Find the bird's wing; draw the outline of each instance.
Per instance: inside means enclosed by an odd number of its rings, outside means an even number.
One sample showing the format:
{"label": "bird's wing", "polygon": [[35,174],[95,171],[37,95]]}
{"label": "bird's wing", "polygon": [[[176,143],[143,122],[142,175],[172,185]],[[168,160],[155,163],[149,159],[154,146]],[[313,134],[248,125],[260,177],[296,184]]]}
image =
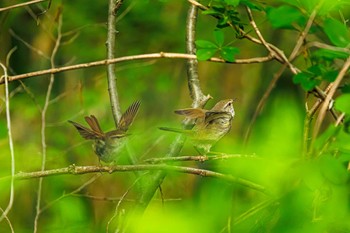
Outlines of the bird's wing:
{"label": "bird's wing", "polygon": [[210,123],[212,121],[216,119],[225,117],[226,118],[230,118],[233,116],[229,113],[224,111],[207,111],[205,114],[205,123]]}
{"label": "bird's wing", "polygon": [[84,139],[91,140],[98,139],[102,136],[103,138],[103,135],[99,134],[99,133],[92,130],[80,124],[69,120],[68,122],[74,125],[76,129],[77,129],[79,133]]}
{"label": "bird's wing", "polygon": [[121,118],[118,124],[117,130],[121,132],[121,133],[125,133],[128,129],[129,127],[132,123],[138,111],[140,105],[140,101],[136,101],[131,105],[129,107],[124,113],[121,117]]}
{"label": "bird's wing", "polygon": [[85,120],[93,131],[97,132],[95,133],[103,134],[103,132],[96,117],[93,115],[89,115],[91,116],[87,116],[86,115]]}
{"label": "bird's wing", "polygon": [[207,110],[196,108],[187,108],[185,109],[174,110],[176,114],[183,115],[189,118],[194,119],[200,118],[205,116]]}

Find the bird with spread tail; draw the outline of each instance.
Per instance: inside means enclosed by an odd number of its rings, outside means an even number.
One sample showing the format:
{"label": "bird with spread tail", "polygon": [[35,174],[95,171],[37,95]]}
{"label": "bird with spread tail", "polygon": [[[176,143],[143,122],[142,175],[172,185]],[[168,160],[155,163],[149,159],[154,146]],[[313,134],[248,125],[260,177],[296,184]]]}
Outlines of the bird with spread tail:
{"label": "bird with spread tail", "polygon": [[132,104],[129,107],[123,114],[120,119],[118,123],[117,129],[107,132],[103,132],[97,119],[94,115],[86,116],[85,119],[90,128],[84,126],[78,123],[71,121],[67,121],[72,124],[73,124],[83,138],[87,140],[93,140],[93,149],[99,160],[108,163],[116,162],[118,158],[118,154],[124,146],[125,142],[125,137],[129,135],[127,132],[135,117],[138,111],[140,105],[140,101],[137,101]]}
{"label": "bird with spread tail", "polygon": [[233,106],[233,99],[228,99],[226,100],[222,100],[215,104],[215,105],[212,109],[208,110],[200,108],[190,108],[175,110],[175,113],[186,117],[195,121],[195,124],[192,130],[188,130],[165,127],[160,127],[161,130],[170,131],[184,134],[188,136],[192,139],[195,149],[201,154],[206,154],[210,152],[211,147],[225,135],[229,132],[231,128],[232,120],[235,116],[235,112]]}

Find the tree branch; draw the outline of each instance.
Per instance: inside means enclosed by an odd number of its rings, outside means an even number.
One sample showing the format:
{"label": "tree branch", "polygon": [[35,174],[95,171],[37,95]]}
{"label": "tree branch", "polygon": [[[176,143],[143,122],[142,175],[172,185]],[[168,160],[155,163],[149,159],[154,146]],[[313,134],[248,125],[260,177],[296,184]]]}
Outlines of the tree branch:
{"label": "tree branch", "polygon": [[[202,91],[200,86],[200,82],[198,76],[198,62],[197,58],[187,60],[187,70],[188,86],[191,97],[193,101],[192,106],[195,107],[201,107],[211,98],[210,95],[205,96]],[[186,49],[188,54],[195,55],[196,53],[195,41],[196,33],[196,25],[198,10],[196,6],[190,5],[188,12],[187,18],[186,37]]]}
{"label": "tree branch", "polygon": [[[115,58],[115,38],[117,32],[115,28],[116,18],[116,12],[122,4],[122,0],[109,0],[108,15],[108,19],[107,26],[108,28],[106,45],[107,51],[107,59],[111,60]],[[118,127],[118,123],[121,116],[121,111],[118,94],[116,80],[115,67],[115,63],[107,64],[107,69],[108,89],[110,100],[112,112],[116,128]]]}
{"label": "tree branch", "polygon": [[204,156],[200,155],[196,156],[186,156],[170,157],[152,158],[144,160],[144,162],[153,164],[156,163],[172,162],[189,161],[195,161],[202,162],[214,160],[222,160],[236,158],[259,158],[253,155],[231,154],[221,154],[223,155],[211,156]]}
{"label": "tree branch", "polygon": [[325,117],[326,112],[329,107],[330,104],[335,93],[346,73],[349,69],[350,65],[350,57],[348,57],[339,73],[336,78],[334,82],[332,84],[327,95],[326,96],[325,100],[324,100],[317,118],[314,127],[312,137],[311,147],[310,145],[311,150],[314,143],[318,134],[322,123]]}
{"label": "tree branch", "polygon": [[[145,171],[159,171],[176,172],[197,175],[204,177],[210,177],[220,179],[229,183],[235,184],[239,184],[246,187],[263,193],[268,194],[268,192],[265,187],[262,186],[248,180],[232,176],[228,174],[224,174],[208,170],[189,167],[176,166],[172,166],[163,164],[150,164],[128,165],[104,166],[76,166],[73,164],[68,167],[56,169],[42,171],[28,172],[22,172],[18,173],[14,176],[15,180],[22,180],[29,179],[62,175],[79,175],[93,173],[107,173],[111,174],[115,172],[122,172]],[[1,178],[0,180],[7,179],[5,178]]]}
{"label": "tree branch", "polygon": [[47,0],[35,0],[27,2],[26,2],[13,5],[6,7],[0,8],[0,12],[9,10],[21,7],[26,6],[33,4],[40,3],[40,2],[49,1]]}
{"label": "tree branch", "polygon": [[3,219],[7,219],[7,215],[10,211],[13,205],[14,197],[14,185],[15,165],[15,160],[13,143],[11,126],[10,105],[10,101],[8,83],[8,77],[7,70],[6,66],[1,63],[0,62],[0,67],[2,68],[4,73],[3,77],[5,81],[5,99],[6,113],[7,131],[8,135],[9,145],[11,160],[11,176],[10,189],[10,193],[9,202],[6,208],[2,213],[0,217],[0,223]]}
{"label": "tree branch", "polygon": [[[46,137],[46,115],[49,105],[52,91],[54,82],[54,74],[51,74],[46,94],[44,106],[41,113],[41,137],[42,153],[41,170],[44,171],[46,166],[46,154],[47,150]],[[52,68],[56,67],[55,66],[55,60],[58,49],[60,45],[61,39],[62,19],[61,10],[59,9],[58,15],[59,14],[57,30],[58,34],[57,37],[50,59],[50,63]],[[38,223],[41,212],[41,200],[43,179],[41,178],[40,177],[38,186],[37,195],[36,213],[34,221],[34,233],[38,231]]]}
{"label": "tree branch", "polygon": [[[91,62],[78,64],[74,65],[57,68],[53,68],[45,70],[36,71],[18,75],[8,76],[8,81],[11,82],[17,80],[24,79],[37,76],[42,76],[42,75],[59,73],[72,70],[81,69],[98,66],[104,66],[109,64],[130,61],[136,60],[151,59],[167,58],[176,59],[195,59],[196,55],[176,53],[158,52],[160,53],[145,54],[126,56],[112,59],[108,59]],[[272,58],[268,56],[269,57],[260,57],[244,59],[237,59],[233,62],[227,62],[222,59],[218,58],[212,58],[207,61],[222,63],[239,64],[248,64],[266,62],[272,60]],[[0,78],[0,85],[5,83],[4,78]]]}

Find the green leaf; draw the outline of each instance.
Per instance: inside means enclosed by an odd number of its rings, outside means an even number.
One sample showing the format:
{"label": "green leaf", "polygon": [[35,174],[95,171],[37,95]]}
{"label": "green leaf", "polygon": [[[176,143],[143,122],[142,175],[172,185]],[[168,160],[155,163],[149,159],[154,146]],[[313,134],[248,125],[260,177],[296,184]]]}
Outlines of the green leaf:
{"label": "green leaf", "polygon": [[332,43],[337,46],[342,47],[347,47],[350,43],[350,36],[348,28],[344,24],[337,20],[328,18],[324,22],[324,28],[323,26],[324,31]]}
{"label": "green leaf", "polygon": [[213,34],[214,34],[215,41],[220,48],[223,45],[224,41],[224,32],[223,34],[222,30],[214,30]]}
{"label": "green leaf", "polygon": [[348,179],[348,175],[349,177],[347,170],[342,163],[342,162],[332,156],[328,155],[329,156],[325,156],[321,157],[320,163],[321,171],[324,177],[329,181],[334,184],[344,184]]}
{"label": "green leaf", "polygon": [[320,84],[320,80],[314,79],[311,79],[307,80],[301,83],[301,87],[302,86],[304,90],[309,91],[313,89],[319,84]]}
{"label": "green leaf", "polygon": [[306,91],[309,91],[313,89],[314,87],[320,83],[320,80],[316,79],[318,78],[312,74],[306,72],[302,72],[297,74],[293,77],[293,83],[297,84],[301,84],[302,88]]}
{"label": "green leaf", "polygon": [[341,52],[325,49],[318,49],[312,53],[313,56],[329,60],[333,60],[337,58],[340,59],[346,59],[349,55],[349,54],[345,52]]}
{"label": "green leaf", "polygon": [[298,84],[302,83],[305,79],[309,79],[310,77],[311,76],[303,72],[301,72],[297,74],[293,77],[293,82],[294,84]]}
{"label": "green leaf", "polygon": [[196,44],[197,47],[209,49],[217,49],[218,47],[217,45],[210,41],[202,40],[196,40],[195,44]]}
{"label": "green leaf", "polygon": [[321,135],[317,137],[314,147],[318,150],[321,150],[325,145],[331,138],[335,138],[339,133],[340,131],[340,127],[337,127],[333,125],[330,125]]}
{"label": "green leaf", "polygon": [[350,85],[349,84],[345,84],[341,87],[341,91],[344,93],[350,93]]}
{"label": "green leaf", "polygon": [[240,52],[238,48],[234,47],[223,47],[221,51],[221,55],[224,60],[226,61],[233,62],[235,61],[235,55],[240,53],[238,52]]}
{"label": "green leaf", "polygon": [[219,19],[216,27],[220,28],[224,28],[228,26],[229,19],[227,15],[223,15],[223,17]]}
{"label": "green leaf", "polygon": [[338,74],[338,71],[336,70],[333,70],[325,72],[322,76],[322,79],[327,81],[330,82],[334,82]]}
{"label": "green leaf", "polygon": [[240,0],[224,0],[224,2],[228,5],[236,7],[239,5]]}
{"label": "green leaf", "polygon": [[260,11],[261,11],[265,9],[258,3],[260,2],[256,2],[256,3],[250,0],[241,0],[240,3],[241,4],[245,5],[252,9],[254,9]]}
{"label": "green leaf", "polygon": [[217,11],[217,10],[212,9],[209,9],[204,11],[201,13],[205,15],[222,16],[222,13]]}
{"label": "green leaf", "polygon": [[296,22],[300,24],[304,21],[304,17],[302,13],[297,9],[293,7],[286,5],[276,8],[268,8],[267,11],[267,16],[273,27],[278,28],[288,28],[290,29],[295,27],[292,24]]}
{"label": "green leaf", "polygon": [[212,57],[214,56],[214,55],[217,51],[217,49],[215,48],[209,49],[209,48],[207,49],[198,49],[197,52],[197,59],[202,61],[207,60]]}
{"label": "green leaf", "polygon": [[350,115],[350,94],[344,94],[340,96],[335,100],[335,108],[340,111]]}
{"label": "green leaf", "polygon": [[323,65],[321,64],[318,64],[311,66],[306,70],[313,74],[313,76],[319,76],[323,74],[325,71],[326,73],[326,71]]}

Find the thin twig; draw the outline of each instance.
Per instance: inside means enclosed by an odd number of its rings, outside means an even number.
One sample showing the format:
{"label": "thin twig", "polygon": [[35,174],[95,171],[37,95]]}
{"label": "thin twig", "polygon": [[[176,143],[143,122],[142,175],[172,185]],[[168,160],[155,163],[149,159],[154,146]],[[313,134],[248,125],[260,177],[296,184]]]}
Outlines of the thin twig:
{"label": "thin twig", "polygon": [[101,173],[97,173],[91,178],[83,184],[71,192],[66,194],[64,194],[58,198],[50,202],[44,206],[40,209],[40,214],[41,214],[48,209],[63,199],[78,193],[79,192],[86,187],[94,182],[100,177],[103,175]]}
{"label": "thin twig", "polygon": [[[317,11],[315,9],[310,16],[308,21],[304,29],[301,33],[288,59],[281,55],[279,55],[285,62],[283,65],[273,77],[273,78],[270,82],[268,87],[263,96],[260,100],[252,118],[245,134],[244,141],[245,146],[248,141],[252,128],[257,118],[261,112],[267,100],[275,86],[277,82],[284,72],[290,62],[295,59],[312,25],[316,16]],[[274,56],[276,49],[272,50],[270,45],[265,41],[256,24],[251,11],[247,6],[247,10],[251,25],[252,25],[260,39],[264,45],[270,52]],[[292,69],[292,73],[299,72],[295,69]],[[289,67],[293,67],[290,64]]]}
{"label": "thin twig", "polygon": [[187,161],[195,161],[202,162],[214,160],[222,160],[236,158],[259,158],[254,155],[231,154],[230,154],[221,154],[223,155],[211,156],[200,156],[202,155],[196,156],[184,156],[172,157],[166,158],[168,157],[156,158],[152,158],[144,160],[143,162],[148,163],[154,164],[155,163],[174,162]]}
{"label": "thin twig", "polygon": [[[46,166],[46,154],[47,150],[46,137],[46,114],[49,106],[51,95],[52,90],[54,82],[54,74],[51,74],[49,83],[46,95],[44,106],[42,110],[41,117],[41,136],[42,152],[42,156],[41,171],[44,171]],[[37,196],[36,213],[34,223],[34,233],[38,231],[38,223],[41,211],[41,202],[42,188],[43,180],[44,179],[40,178],[38,187]],[[60,45],[61,37],[62,19],[62,15],[59,15],[58,25],[57,29],[58,33],[55,45],[52,52],[50,60],[51,66],[53,69],[55,66],[55,59],[58,49]]]}
{"label": "thin twig", "polygon": [[[9,217],[5,215],[4,219],[6,220],[8,224],[11,231],[11,233],[14,233],[15,232],[13,228],[12,224],[9,218],[7,218]],[[0,208],[0,211],[3,213],[4,212],[2,208]]]}
{"label": "thin twig", "polygon": [[330,45],[316,41],[314,41],[306,43],[305,48],[307,49],[313,47],[315,47],[330,50],[332,51],[345,53],[350,54],[350,49],[346,48],[343,48]]}
{"label": "thin twig", "polygon": [[233,225],[236,225],[254,215],[266,208],[271,206],[272,205],[276,205],[277,207],[278,203],[274,200],[266,200],[268,201],[264,201],[256,205],[249,209],[245,212],[240,215],[241,216],[236,217],[233,223]]}
{"label": "thin twig", "polygon": [[[53,68],[45,70],[36,71],[18,75],[8,76],[8,80],[9,82],[17,80],[22,79],[49,74],[53,74],[67,71],[79,69],[85,69],[91,67],[100,66],[104,66],[109,64],[129,61],[147,59],[171,58],[174,59],[195,59],[196,55],[176,53],[171,53],[161,52],[159,53],[145,54],[128,56],[111,59],[108,59],[91,62],[78,64],[74,65],[57,68]],[[273,59],[270,57],[255,57],[257,58],[237,59],[233,62],[227,62],[222,59],[218,58],[211,58],[207,61],[217,62],[219,63],[242,64],[246,64],[259,63],[269,61]],[[4,80],[0,78],[0,85],[4,83]]]}
{"label": "thin twig", "polygon": [[22,43],[30,50],[42,57],[46,59],[46,60],[50,60],[50,57],[48,56],[42,51],[40,49],[36,48],[24,40],[11,29],[9,29],[9,32],[11,36],[18,40]]}
{"label": "thin twig", "polygon": [[[119,200],[117,204],[113,215],[110,219],[107,224],[106,232],[108,233],[109,231],[109,226],[115,217],[117,217],[117,216],[119,212],[119,208],[124,200],[126,199],[126,197],[132,189],[137,183],[140,180],[141,176],[139,176],[128,189],[127,189]],[[124,227],[117,227],[115,232],[121,232],[120,229],[121,228],[123,229]]]}
{"label": "thin twig", "polygon": [[7,215],[11,209],[13,205],[14,197],[14,185],[15,165],[14,148],[13,143],[11,126],[10,105],[10,101],[8,83],[8,78],[7,69],[5,65],[1,63],[0,64],[1,68],[2,68],[4,73],[3,78],[5,81],[5,98],[6,114],[6,118],[8,135],[9,145],[11,160],[11,176],[10,191],[10,195],[9,202],[6,208],[0,217],[0,222],[5,218],[7,218]]}
{"label": "thin twig", "polygon": [[28,5],[36,4],[42,2],[47,1],[49,0],[35,0],[27,2],[26,2],[13,5],[1,8],[0,7],[0,12],[9,10],[25,6],[30,6]]}

